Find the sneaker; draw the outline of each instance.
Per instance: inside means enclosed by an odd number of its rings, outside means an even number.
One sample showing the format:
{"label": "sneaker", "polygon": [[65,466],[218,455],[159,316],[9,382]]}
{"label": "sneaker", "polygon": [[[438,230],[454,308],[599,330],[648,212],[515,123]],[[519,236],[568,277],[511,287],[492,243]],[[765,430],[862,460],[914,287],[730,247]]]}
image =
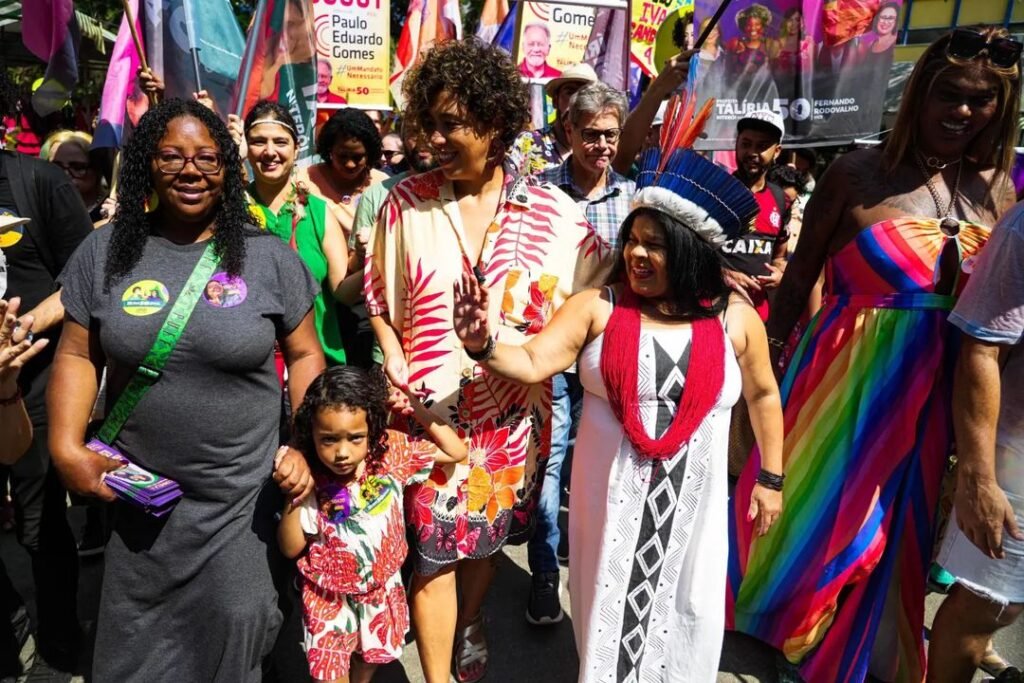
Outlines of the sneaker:
{"label": "sneaker", "polygon": [[558,547],[557,545],[556,556],[560,564],[567,566],[569,559],[569,546],[568,531],[566,530],[560,533]]}
{"label": "sneaker", "polygon": [[532,625],[548,625],[560,622],[564,615],[560,602],[561,586],[558,572],[542,572],[533,575],[526,616],[526,620]]}

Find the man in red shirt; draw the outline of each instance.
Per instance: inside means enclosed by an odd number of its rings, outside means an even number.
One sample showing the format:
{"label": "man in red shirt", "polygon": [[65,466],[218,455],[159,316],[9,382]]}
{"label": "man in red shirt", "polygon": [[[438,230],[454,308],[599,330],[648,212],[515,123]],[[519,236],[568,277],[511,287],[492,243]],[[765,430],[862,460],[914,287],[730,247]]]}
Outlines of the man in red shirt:
{"label": "man in red shirt", "polygon": [[727,241],[722,247],[729,279],[746,293],[765,321],[768,317],[767,291],[779,287],[786,261],[786,248],[789,237],[787,225],[788,218],[783,190],[766,179],[767,173],[781,151],[781,144],[784,133],[784,122],[780,114],[766,109],[749,114],[738,122],[735,149],[737,168],[735,174],[754,194],[760,209],[751,231],[737,238]]}
{"label": "man in red shirt", "polygon": [[548,64],[547,60],[551,49],[551,38],[550,31],[546,25],[541,23],[533,23],[526,26],[522,34],[522,44],[521,53],[524,57],[518,66],[520,73],[525,77],[531,79],[548,79],[560,77],[561,72]]}

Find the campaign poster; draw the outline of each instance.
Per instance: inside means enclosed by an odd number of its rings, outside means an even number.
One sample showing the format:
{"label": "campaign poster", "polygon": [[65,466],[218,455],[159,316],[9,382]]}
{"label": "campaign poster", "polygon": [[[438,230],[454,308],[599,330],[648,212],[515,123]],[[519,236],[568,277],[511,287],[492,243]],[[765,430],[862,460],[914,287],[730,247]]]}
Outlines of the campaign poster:
{"label": "campaign poster", "polygon": [[693,0],[634,0],[632,4],[632,14],[630,30],[630,51],[633,62],[639,65],[643,72],[652,77],[657,75],[667,59],[680,52],[685,44],[686,23],[683,16],[693,11]]}
{"label": "campaign poster", "polygon": [[[713,96],[717,100],[706,130],[707,138],[694,145],[701,149],[733,149],[736,122],[751,110],[770,109],[781,114],[786,124],[785,144],[811,145],[841,144],[878,132],[887,85],[898,35],[901,0],[736,0],[731,4],[697,56],[691,71],[699,102]],[[696,0],[695,17],[698,36],[718,5],[718,0]]]}
{"label": "campaign poster", "polygon": [[515,59],[522,77],[532,82],[545,82],[559,76],[565,67],[582,62],[594,22],[595,7],[590,6],[541,3],[532,1],[519,3],[521,10],[515,53]]}
{"label": "campaign poster", "polygon": [[315,41],[317,53],[317,109],[338,109],[347,106],[374,109],[386,109],[390,107],[389,81],[390,71],[390,0],[313,0]]}

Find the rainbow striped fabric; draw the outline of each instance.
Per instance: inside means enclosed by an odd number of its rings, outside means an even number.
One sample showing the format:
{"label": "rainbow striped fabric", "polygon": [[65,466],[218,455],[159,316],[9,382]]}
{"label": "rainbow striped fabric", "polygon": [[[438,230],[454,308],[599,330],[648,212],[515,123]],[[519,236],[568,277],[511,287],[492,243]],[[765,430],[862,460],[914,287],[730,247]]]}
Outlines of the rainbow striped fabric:
{"label": "rainbow striped fabric", "polygon": [[[884,664],[889,680],[921,682],[924,678],[923,622],[926,575],[932,555],[935,516],[942,477],[952,441],[950,406],[957,334],[945,320],[956,298],[935,293],[941,251],[948,240],[934,219],[906,218],[871,225],[829,259],[826,268],[827,302],[802,337],[781,387],[785,428],[783,456],[786,476],[783,514],[766,537],[754,539],[746,513],[760,461],[756,448],[739,481],[730,520],[731,548],[729,573],[728,626],[778,647],[808,681],[864,681],[880,627],[886,641],[895,641]],[[989,232],[984,226],[962,223],[956,242],[961,265],[952,292],[958,295]],[[887,595],[896,600],[882,617]]]}

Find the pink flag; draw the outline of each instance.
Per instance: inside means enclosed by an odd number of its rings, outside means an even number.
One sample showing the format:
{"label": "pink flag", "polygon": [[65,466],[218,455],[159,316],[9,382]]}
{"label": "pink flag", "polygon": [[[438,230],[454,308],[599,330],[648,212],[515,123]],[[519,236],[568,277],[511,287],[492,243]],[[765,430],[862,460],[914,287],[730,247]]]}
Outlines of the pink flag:
{"label": "pink flag", "polygon": [[[136,75],[140,65],[140,60],[135,48],[128,23],[127,16],[123,16],[119,31],[112,52],[101,101],[98,126],[94,136],[93,147],[120,147],[125,123],[126,111],[134,123],[148,108],[148,100],[137,84]],[[131,10],[136,22],[136,26],[141,40],[143,33],[138,0],[129,0]]]}
{"label": "pink flag", "polygon": [[78,80],[78,68],[77,55],[80,36],[72,0],[35,0],[22,4],[22,35],[25,46],[36,56],[48,65],[41,84],[33,91],[32,104],[37,113],[43,116],[61,110]]}

